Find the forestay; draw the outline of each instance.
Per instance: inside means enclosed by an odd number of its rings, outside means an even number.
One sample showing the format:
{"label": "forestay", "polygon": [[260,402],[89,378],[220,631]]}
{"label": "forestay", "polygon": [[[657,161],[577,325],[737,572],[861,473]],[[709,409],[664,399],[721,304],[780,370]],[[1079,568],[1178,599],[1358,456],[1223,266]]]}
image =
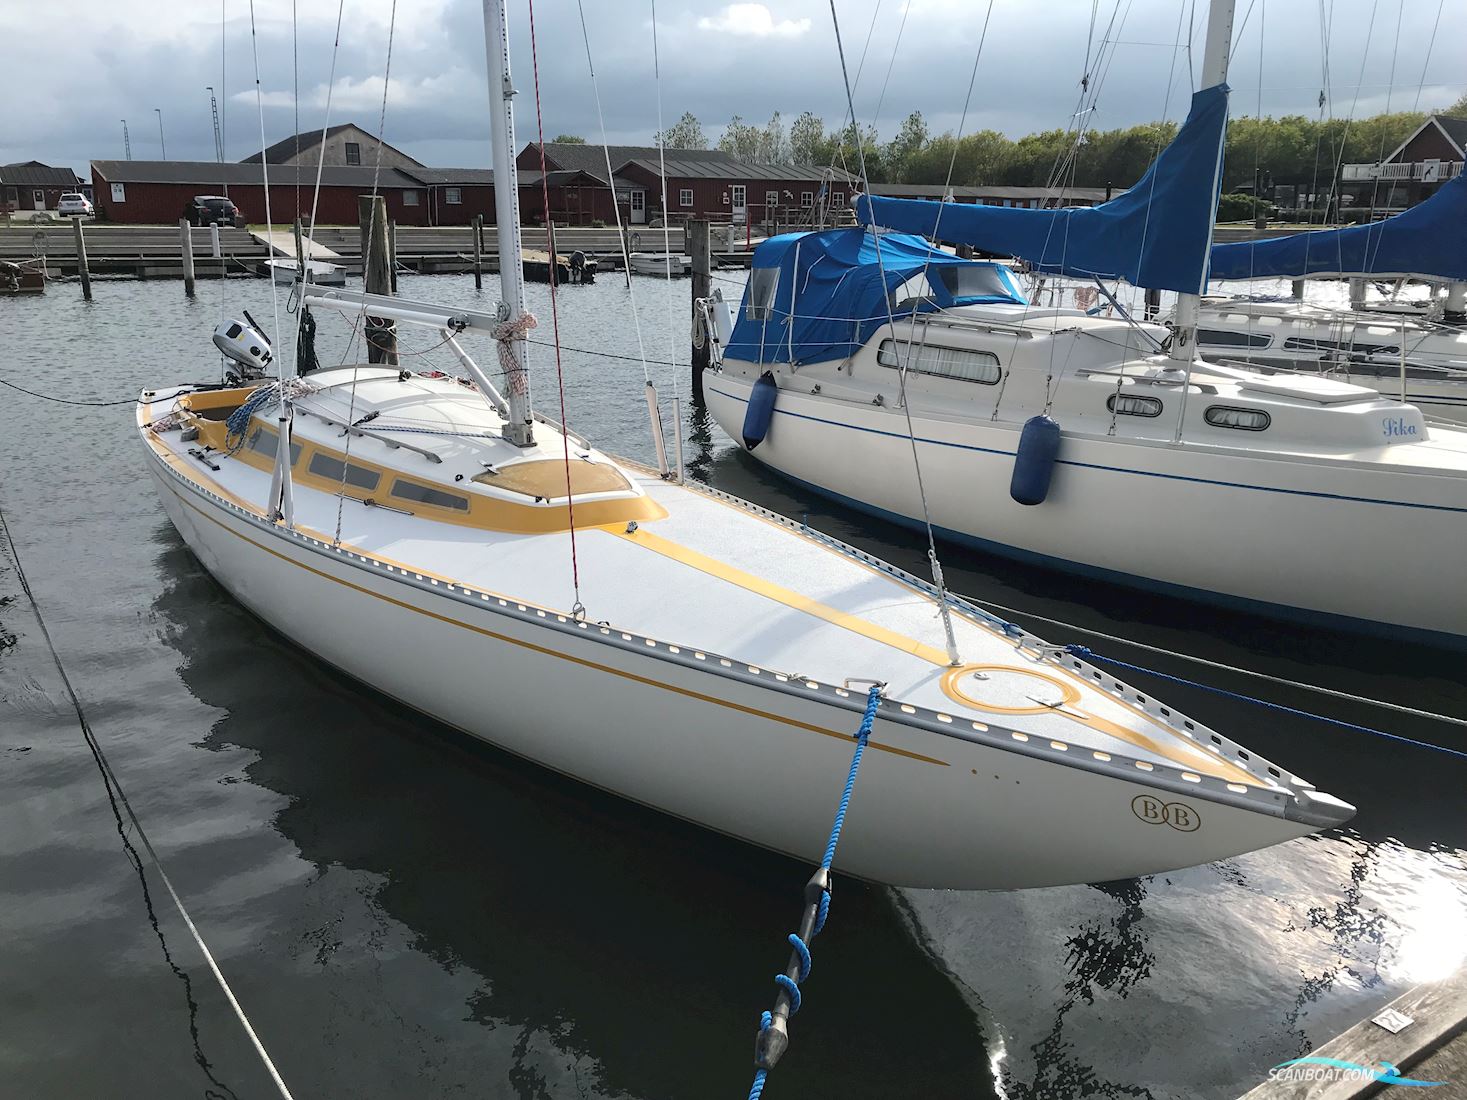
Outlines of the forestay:
{"label": "forestay", "polygon": [[855,203],[858,220],[940,240],[968,244],[988,252],[1022,258],[1038,270],[1081,278],[1122,278],[1136,286],[1199,294],[1206,286],[1208,253],[1219,186],[1229,87],[1221,83],[1193,94],[1189,115],[1180,131],[1137,184],[1121,196],[1094,207],[1041,210],[862,196]]}
{"label": "forestay", "polygon": [[770,238],[755,249],[748,287],[725,355],[758,363],[815,363],[844,358],[859,350],[882,324],[897,316],[974,304],[999,303],[1028,304],[1012,275],[1005,267],[991,262],[961,259],[912,235],[849,227],[814,233],[793,233]]}
{"label": "forestay", "polygon": [[1426,201],[1399,214],[1375,223],[1332,230],[1319,230],[1286,237],[1213,246],[1212,253],[1212,279],[1241,279],[1319,275],[1353,275],[1428,276],[1467,281],[1467,176],[1457,176]]}

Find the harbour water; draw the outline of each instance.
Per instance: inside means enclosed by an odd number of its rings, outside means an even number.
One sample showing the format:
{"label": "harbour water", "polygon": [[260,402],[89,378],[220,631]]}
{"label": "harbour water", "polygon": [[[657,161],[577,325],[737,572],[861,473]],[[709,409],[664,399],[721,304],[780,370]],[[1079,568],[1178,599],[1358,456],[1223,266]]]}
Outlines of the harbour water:
{"label": "harbour water", "polygon": [[[618,801],[469,741],[334,673],[266,628],[221,591],[173,532],[145,479],[130,407],[71,407],[0,387],[0,509],[94,732],[185,902],[296,1097],[697,1098],[745,1094],[758,1010],[769,1005],[808,869]],[[840,881],[788,1053],[765,1093],[772,1097],[1230,1098],[1419,981],[1447,973],[1467,957],[1467,761],[1158,682],[1157,693],[1361,807],[1350,828],[1219,864],[1141,880],[1019,893],[893,891]],[[273,1088],[150,865],[115,811],[19,582],[10,546],[0,545],[0,1094],[21,1097],[260,1097]],[[946,578],[962,594],[1156,645],[1431,710],[1467,716],[1461,656],[1207,609],[947,548]],[[178,283],[97,282],[90,305],[66,282],[31,300],[0,301],[0,379],[73,400],[127,399],[146,386],[218,376],[209,335],[223,307],[274,327],[269,283],[234,279],[185,301]],[[687,284],[635,279],[641,343],[664,398],[681,389],[690,473],[922,573],[925,544],[787,485],[749,459],[687,402],[686,354]],[[569,424],[614,452],[650,457],[637,332],[619,275],[559,297]],[[1272,700],[1463,749],[1463,731],[1203,669],[1020,617],[1046,636]],[[402,296],[491,307],[496,289],[462,276],[403,276]],[[558,416],[552,353],[534,348],[536,404]],[[347,324],[319,314],[322,363],[340,361]],[[538,339],[552,339],[547,287],[530,287]],[[432,333],[404,331],[404,348],[431,349]],[[404,365],[431,366],[442,352],[406,355]],[[1256,567],[1308,569],[1309,546],[1296,561]],[[484,707],[493,706],[493,669],[484,670]]]}

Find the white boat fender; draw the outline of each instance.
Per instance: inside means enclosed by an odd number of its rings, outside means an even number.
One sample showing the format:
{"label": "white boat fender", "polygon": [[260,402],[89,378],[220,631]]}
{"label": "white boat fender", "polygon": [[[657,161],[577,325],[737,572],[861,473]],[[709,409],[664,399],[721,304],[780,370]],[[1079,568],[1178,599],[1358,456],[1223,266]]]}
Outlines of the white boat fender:
{"label": "white boat fender", "polygon": [[1030,418],[1023,428],[1016,454],[1010,489],[1011,498],[1022,505],[1039,505],[1047,498],[1061,441],[1061,432],[1059,424],[1047,415],[1042,414]]}
{"label": "white boat fender", "polygon": [[775,407],[778,388],[772,373],[766,370],[756,382],[749,398],[741,433],[746,448],[752,451],[766,438]]}

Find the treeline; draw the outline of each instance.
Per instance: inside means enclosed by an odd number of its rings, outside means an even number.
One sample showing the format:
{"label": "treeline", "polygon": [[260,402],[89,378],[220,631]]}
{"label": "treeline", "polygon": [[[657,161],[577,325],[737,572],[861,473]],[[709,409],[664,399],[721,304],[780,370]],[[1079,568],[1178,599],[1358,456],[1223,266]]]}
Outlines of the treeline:
{"label": "treeline", "polygon": [[[1143,124],[1123,129],[1087,132],[1076,149],[1075,134],[1056,129],[1013,139],[991,129],[956,138],[951,132],[932,135],[920,112],[912,112],[888,141],[868,125],[860,135],[866,170],[873,182],[943,183],[950,177],[954,185],[1044,186],[1052,183],[1056,165],[1064,165],[1064,177],[1077,186],[1131,186],[1178,130],[1175,122]],[[1296,114],[1277,118],[1234,117],[1228,129],[1224,191],[1253,181],[1256,169],[1277,184],[1312,184],[1327,189],[1335,164],[1373,162],[1391,154],[1427,117],[1425,112],[1399,112],[1355,120],[1316,121]],[[828,130],[823,120],[807,110],[787,126],[779,112],[760,127],[735,114],[714,143],[698,119],[688,112],[662,135],[667,148],[704,149],[714,146],[745,159],[809,166],[835,166],[859,173],[855,127]],[[1466,95],[1445,113],[1467,116]]]}

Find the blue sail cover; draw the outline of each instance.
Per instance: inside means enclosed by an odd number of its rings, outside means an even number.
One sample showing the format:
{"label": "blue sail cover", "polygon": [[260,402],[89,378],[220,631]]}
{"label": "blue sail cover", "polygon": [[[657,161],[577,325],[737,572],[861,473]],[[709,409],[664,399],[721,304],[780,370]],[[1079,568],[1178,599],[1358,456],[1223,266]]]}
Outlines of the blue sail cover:
{"label": "blue sail cover", "polygon": [[890,317],[978,303],[1028,304],[1010,272],[1001,265],[985,261],[961,259],[914,236],[850,227],[812,233],[793,233],[770,238],[755,248],[748,287],[725,353],[729,357],[759,363],[813,363],[845,358],[861,348]]}
{"label": "blue sail cover", "polygon": [[1045,210],[859,196],[855,206],[859,220],[935,239],[968,244],[987,252],[1020,257],[1039,270],[1082,278],[1122,278],[1136,286],[1200,294],[1206,287],[1208,253],[1220,182],[1228,97],[1228,86],[1221,84],[1194,93],[1187,119],[1174,139],[1136,185],[1119,197],[1094,207]]}
{"label": "blue sail cover", "polygon": [[1318,230],[1285,237],[1218,245],[1212,248],[1212,279],[1241,279],[1319,275],[1357,275],[1428,276],[1467,281],[1467,175],[1458,175],[1421,204],[1375,223],[1333,230]]}

